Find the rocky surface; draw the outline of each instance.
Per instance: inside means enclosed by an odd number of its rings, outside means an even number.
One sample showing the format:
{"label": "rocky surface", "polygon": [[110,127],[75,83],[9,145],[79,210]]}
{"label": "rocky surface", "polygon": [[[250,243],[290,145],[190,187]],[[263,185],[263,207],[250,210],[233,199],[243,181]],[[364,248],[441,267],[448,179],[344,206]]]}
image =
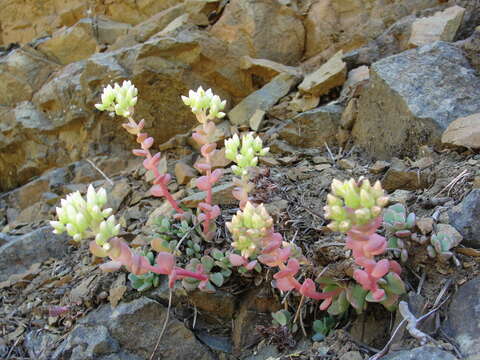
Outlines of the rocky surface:
{"label": "rocky surface", "polygon": [[451,354],[436,347],[432,346],[424,346],[411,350],[401,351],[384,357],[385,360],[428,360],[432,359],[445,360],[453,360],[458,359]]}
{"label": "rocky surface", "polygon": [[480,249],[480,224],[474,219],[478,219],[480,211],[480,189],[473,189],[463,200],[462,202],[452,209],[448,213],[451,224],[464,236],[464,244],[472,247]]}
{"label": "rocky surface", "polygon": [[480,149],[480,113],[476,114],[473,114],[466,117],[458,118],[450,124],[442,135],[442,143],[447,145],[465,147],[475,149]]}
{"label": "rocky surface", "polygon": [[446,331],[453,337],[458,344],[461,352],[464,357],[468,359],[476,360],[480,359],[480,341],[477,335],[480,330],[480,325],[478,321],[471,321],[471,319],[478,319],[480,311],[480,304],[478,296],[480,289],[480,278],[477,277],[460,287],[458,291],[454,296],[450,305],[448,315],[448,319],[445,326]]}
{"label": "rocky surface", "polygon": [[436,43],[383,59],[373,64],[370,71],[371,77],[370,84],[360,98],[358,116],[352,133],[357,143],[379,157],[383,157],[415,154],[421,145],[430,144],[435,145],[439,144],[441,135],[451,122],[460,117],[480,111],[480,106],[477,100],[480,95],[480,83],[478,75],[458,48],[445,42]]}

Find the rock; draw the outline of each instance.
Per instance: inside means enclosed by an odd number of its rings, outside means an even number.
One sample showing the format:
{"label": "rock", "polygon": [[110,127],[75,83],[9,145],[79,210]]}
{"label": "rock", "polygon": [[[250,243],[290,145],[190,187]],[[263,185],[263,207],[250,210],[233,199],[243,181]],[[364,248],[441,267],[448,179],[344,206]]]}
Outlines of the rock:
{"label": "rock", "polygon": [[197,175],[197,173],[195,169],[189,165],[182,161],[178,161],[175,165],[175,177],[177,182],[184,185],[189,183],[191,179],[195,178]]}
{"label": "rock", "polygon": [[27,350],[29,355],[31,359],[45,360],[49,360],[55,346],[60,337],[60,336],[53,333],[48,332],[42,329],[37,330],[33,330],[27,333],[25,337],[24,344]]}
{"label": "rock", "polygon": [[448,317],[443,329],[454,339],[459,346],[459,350],[466,359],[476,360],[480,359],[480,340],[478,336],[480,329],[480,324],[477,320],[480,315],[480,303],[478,295],[480,291],[480,279],[478,276],[474,279],[469,281],[461,286],[453,296],[448,312]]}
{"label": "rock", "polygon": [[452,248],[457,246],[462,242],[463,238],[463,236],[452,226],[448,224],[437,224],[435,230],[436,233],[441,234],[439,233],[444,234],[448,236],[452,241]]}
{"label": "rock", "polygon": [[438,360],[456,360],[457,358],[451,354],[447,352],[442,350],[435,346],[430,346],[426,345],[412,350],[406,350],[387,355],[388,356],[383,357],[384,360],[429,360],[433,359]]}
{"label": "rock", "polygon": [[377,160],[369,169],[369,171],[374,174],[379,174],[385,171],[390,165],[390,163],[386,161]]}
{"label": "rock", "polygon": [[298,87],[300,91],[311,94],[315,96],[320,96],[328,93],[333,88],[343,85],[346,80],[347,70],[345,62],[342,61],[343,52],[341,51],[336,54],[318,69],[312,73],[306,75],[303,81]]}
{"label": "rock", "polygon": [[265,83],[270,82],[273,78],[281,73],[285,73],[290,74],[297,77],[301,77],[301,72],[298,68],[281,64],[270,60],[264,59],[258,59],[252,58],[248,56],[244,56],[241,61],[240,66],[241,69],[248,71],[248,73],[261,77]]}
{"label": "rock", "polygon": [[453,41],[462,22],[465,13],[465,9],[456,5],[446,9],[443,11],[436,12],[433,16],[416,19],[412,25],[412,30],[409,42],[410,47],[419,47],[439,40],[449,42]]}
{"label": "rock", "polygon": [[95,24],[97,30],[98,36],[97,38],[99,43],[109,45],[113,44],[118,38],[125,35],[129,32],[132,27],[130,24],[123,23],[121,22],[113,21],[105,17],[98,17]]}
{"label": "rock", "polygon": [[427,144],[436,145],[440,143],[441,134],[453,120],[480,111],[480,104],[477,100],[480,96],[480,79],[459,49],[453,45],[443,42],[436,43],[383,59],[372,65],[370,85],[363,93],[358,104],[359,113],[352,132],[357,144],[376,156],[381,158],[416,154],[419,146]]}
{"label": "rock", "polygon": [[236,48],[238,53],[256,58],[266,59],[287,65],[296,64],[303,56],[305,33],[301,19],[292,9],[281,5],[277,1],[263,0],[231,0],[226,6],[221,17],[210,30],[210,34],[229,43],[231,48]]}
{"label": "rock", "polygon": [[339,359],[340,360],[363,360],[363,358],[361,354],[357,351],[349,351],[341,356]]}
{"label": "rock", "polygon": [[458,146],[476,149],[480,149],[480,112],[472,115],[454,120],[443,133],[441,140],[443,144],[453,146]]}
{"label": "rock", "polygon": [[257,109],[254,113],[249,120],[249,125],[252,130],[257,132],[261,127],[263,121],[266,114],[265,110]]}
{"label": "rock", "polygon": [[[211,161],[212,169],[216,169],[218,168],[225,169],[232,161],[226,158],[225,155],[225,149],[224,147],[213,153],[215,154],[211,157]],[[204,158],[199,156],[194,165],[196,169],[198,165],[199,164],[204,162]]]}
{"label": "rock", "polygon": [[387,191],[393,191],[399,189],[407,190],[411,190],[422,189],[428,186],[428,178],[426,172],[419,171],[413,170],[409,170],[403,162],[399,160],[394,158],[390,167],[385,174],[381,181],[384,189]]}
{"label": "rock", "polygon": [[351,99],[348,103],[345,109],[342,114],[340,122],[341,129],[350,130],[352,129],[358,115],[358,100],[356,99]]}
{"label": "rock", "polygon": [[12,240],[12,237],[2,232],[0,232],[0,247],[4,245],[8,242]]}
{"label": "rock", "polygon": [[375,347],[380,347],[388,341],[389,335],[388,328],[389,330],[389,323],[385,318],[386,314],[384,309],[375,309],[359,315],[353,321],[352,326],[350,330],[350,334],[353,340]]}
{"label": "rock", "polygon": [[[0,58],[0,105],[7,106],[12,106],[23,101],[30,101],[34,92],[38,90],[48,78],[59,66],[51,62],[41,53],[28,46],[23,47],[13,50],[6,55]],[[8,125],[3,121],[0,127],[0,131],[4,131],[3,127]],[[2,143],[0,134],[0,144]]]}
{"label": "rock", "polygon": [[457,42],[456,44],[461,47],[469,60],[471,64],[476,70],[480,72],[480,26],[478,26],[472,35],[468,38],[462,41]]}
{"label": "rock", "polygon": [[53,234],[51,226],[46,226],[33,231],[27,234],[13,238],[7,243],[0,247],[0,281],[4,281],[11,275],[26,271],[33,263],[42,262],[50,258],[60,258],[66,255],[69,247],[68,242],[68,236],[64,234],[60,235]]}
{"label": "rock", "polygon": [[331,104],[299,114],[286,124],[279,132],[280,137],[292,145],[304,147],[323,147],[325,143],[332,144],[336,143],[335,135],[337,131],[343,109],[340,105]]}
{"label": "rock", "polygon": [[114,182],[113,186],[109,185],[105,187],[107,191],[108,195],[108,201],[106,207],[113,209],[114,214],[119,210],[122,205],[127,205],[127,198],[131,192],[131,187],[128,179],[124,178]]}
{"label": "rock", "polygon": [[389,203],[392,204],[396,203],[400,203],[406,206],[409,201],[413,199],[414,195],[412,191],[404,190],[395,190],[393,193],[388,196],[389,198]]}
{"label": "rock", "polygon": [[368,6],[360,1],[346,1],[326,0],[314,2],[309,8],[305,21],[306,39],[306,48],[305,55],[307,59],[316,55],[321,63],[341,49],[348,51],[358,48],[377,38],[394,22],[408,15],[420,10],[438,6],[438,0],[420,0],[412,1],[394,0],[386,2],[379,0],[370,0]]}
{"label": "rock", "polygon": [[298,91],[293,98],[289,103],[287,109],[298,112],[305,112],[315,108],[319,105],[320,97],[307,94],[302,94]]}
{"label": "rock", "polygon": [[462,202],[450,210],[448,214],[450,220],[450,224],[458,230],[463,237],[463,245],[479,249],[480,249],[480,224],[478,220],[480,215],[480,189],[473,189],[462,201]]}
{"label": "rock", "polygon": [[88,57],[96,52],[97,44],[91,19],[82,19],[72,27],[61,29],[52,34],[51,38],[42,42],[38,47],[41,52],[50,57],[60,64],[67,64],[88,58]]}
{"label": "rock", "polygon": [[342,159],[338,161],[338,165],[341,169],[348,170],[354,169],[356,166],[356,162],[350,159]]}
{"label": "rock", "polygon": [[369,67],[364,65],[354,69],[349,72],[347,80],[343,86],[340,96],[340,101],[344,101],[359,96],[361,92],[365,87],[367,85],[370,78],[370,71]]}
{"label": "rock", "polygon": [[[150,357],[162,328],[159,324],[163,324],[166,314],[165,307],[153,300],[144,297],[128,303],[122,303],[113,310],[109,305],[104,305],[90,313],[79,321],[67,338],[52,355],[52,360],[58,360],[67,358],[78,360],[97,359],[102,360],[113,359],[145,359]],[[204,360],[214,359],[212,355],[195,338],[192,332],[185,327],[180,321],[170,317],[170,321],[158,352],[162,354],[162,359],[181,359]]]}
{"label": "rock", "polygon": [[245,98],[228,113],[228,117],[233,125],[248,125],[249,120],[257,110],[267,111],[283,97],[289,93],[290,91],[299,81],[298,77],[288,74],[283,73],[278,75],[270,82],[258,90],[252,93]]}
{"label": "rock", "polygon": [[[233,183],[229,182],[224,184],[215,186],[212,189],[212,200],[213,204],[220,205],[228,205],[237,204],[238,200],[235,199],[231,193],[234,187]],[[194,208],[202,201],[204,201],[205,196],[205,192],[198,192],[181,200],[181,203],[190,208]]]}

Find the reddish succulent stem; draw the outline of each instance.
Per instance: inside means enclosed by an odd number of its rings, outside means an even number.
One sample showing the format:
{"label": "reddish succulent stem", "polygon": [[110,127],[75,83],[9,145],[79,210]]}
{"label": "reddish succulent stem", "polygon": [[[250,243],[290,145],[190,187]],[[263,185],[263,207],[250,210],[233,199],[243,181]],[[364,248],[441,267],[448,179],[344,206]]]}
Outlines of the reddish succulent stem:
{"label": "reddish succulent stem", "polygon": [[205,275],[194,272],[180,268],[176,268],[175,270],[177,275],[180,277],[187,277],[195,279],[200,281],[204,281],[208,280],[208,277]]}

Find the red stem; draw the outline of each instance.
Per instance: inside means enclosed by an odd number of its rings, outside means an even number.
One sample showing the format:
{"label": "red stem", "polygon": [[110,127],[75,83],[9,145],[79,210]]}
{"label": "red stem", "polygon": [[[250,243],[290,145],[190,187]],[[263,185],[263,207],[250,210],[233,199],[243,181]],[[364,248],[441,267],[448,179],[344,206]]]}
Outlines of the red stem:
{"label": "red stem", "polygon": [[176,274],[180,277],[188,277],[196,279],[200,281],[204,281],[209,279],[208,278],[206,275],[194,272],[180,268],[176,268],[175,270]]}

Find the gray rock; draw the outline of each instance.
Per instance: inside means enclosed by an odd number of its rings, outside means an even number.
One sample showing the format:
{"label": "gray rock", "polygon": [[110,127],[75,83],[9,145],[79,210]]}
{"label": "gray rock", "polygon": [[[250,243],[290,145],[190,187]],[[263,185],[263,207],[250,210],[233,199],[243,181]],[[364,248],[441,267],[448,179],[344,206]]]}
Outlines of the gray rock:
{"label": "gray rock", "polygon": [[287,141],[290,145],[305,147],[323,147],[325,142],[332,144],[336,143],[335,137],[340,123],[343,107],[335,104],[330,104],[299,114],[287,123],[281,130],[279,134],[281,138]]}
{"label": "gray rock", "polygon": [[[114,309],[109,305],[102,306],[79,321],[77,325],[67,338],[59,347],[52,356],[52,360],[69,359],[81,360],[100,359],[104,360],[111,359],[148,359],[154,349],[166,315],[166,308],[157,302],[147,298],[141,298],[128,303],[123,303]],[[162,360],[176,359],[207,360],[214,358],[205,347],[198,342],[192,332],[179,321],[171,317],[169,323],[156,355],[161,354]]]}
{"label": "gray rock", "polygon": [[450,210],[448,213],[450,224],[458,230],[463,237],[463,245],[480,249],[480,222],[478,221],[480,217],[480,189],[473,189],[463,200],[460,204]]}
{"label": "gray rock", "polygon": [[25,337],[24,345],[28,352],[30,358],[38,360],[49,360],[53,349],[56,342],[60,336],[46,331],[42,329],[38,329],[29,332]]}
{"label": "gray rock", "polygon": [[68,238],[65,234],[61,235],[56,235],[52,233],[52,227],[46,226],[24,235],[17,237],[6,244],[0,247],[0,281],[6,280],[10,275],[26,271],[33,263],[42,262],[50,258],[60,258],[66,255],[69,247],[68,242]]}
{"label": "gray rock", "polygon": [[477,277],[460,287],[454,296],[450,305],[448,313],[448,318],[445,325],[445,330],[451,337],[455,339],[459,346],[460,350],[465,358],[469,360],[480,360],[480,337],[478,336],[480,332],[480,299],[478,295],[480,294],[480,277]]}
{"label": "gray rock", "polygon": [[8,234],[2,233],[0,231],[0,246],[1,246],[12,240],[12,237],[7,235]]}
{"label": "gray rock", "polygon": [[228,116],[231,122],[236,125],[248,125],[251,117],[258,109],[265,111],[267,111],[283,97],[288,94],[293,87],[301,80],[295,75],[284,73],[278,75],[267,84],[260,89],[252,93],[245,98],[228,113]]}
{"label": "gray rock", "polygon": [[439,360],[456,360],[457,358],[451,354],[433,346],[423,346],[415,349],[402,351],[391,354],[383,358],[385,360]]}
{"label": "gray rock", "polygon": [[450,43],[436,42],[428,45],[380,60],[372,65],[370,83],[363,93],[359,101],[359,113],[353,129],[353,135],[357,143],[376,156],[383,158],[391,156],[415,155],[420,145],[429,144],[439,144],[442,132],[455,119],[480,111],[480,77],[470,65],[460,49]]}

